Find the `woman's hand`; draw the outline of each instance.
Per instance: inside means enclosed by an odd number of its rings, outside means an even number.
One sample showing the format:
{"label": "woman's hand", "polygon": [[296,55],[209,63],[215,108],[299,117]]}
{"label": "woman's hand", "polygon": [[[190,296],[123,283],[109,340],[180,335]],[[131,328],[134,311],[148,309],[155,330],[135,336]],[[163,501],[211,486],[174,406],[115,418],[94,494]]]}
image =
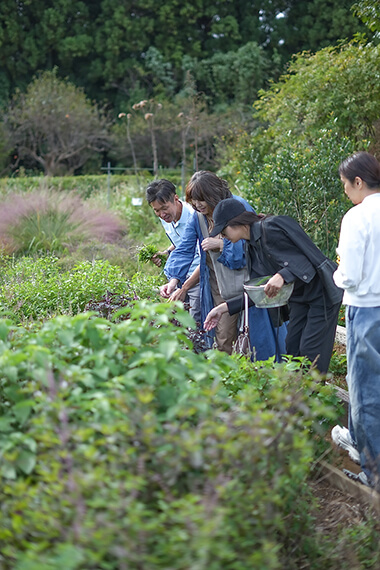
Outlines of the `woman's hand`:
{"label": "woman's hand", "polygon": [[224,242],[223,238],[219,237],[207,237],[201,242],[201,246],[204,251],[215,250],[217,250],[222,251],[223,249]]}
{"label": "woman's hand", "polygon": [[180,289],[177,289],[170,295],[169,300],[172,301],[184,301],[186,297],[187,291],[184,289],[182,288],[178,288]]}
{"label": "woman's hand", "polygon": [[227,312],[228,308],[227,303],[223,303],[213,308],[208,314],[204,323],[204,328],[207,332],[215,327],[216,327],[220,320],[223,314]]}
{"label": "woman's hand", "polygon": [[284,280],[282,276],[278,273],[276,273],[266,284],[264,288],[264,291],[266,295],[270,298],[272,298],[276,296],[284,284]]}

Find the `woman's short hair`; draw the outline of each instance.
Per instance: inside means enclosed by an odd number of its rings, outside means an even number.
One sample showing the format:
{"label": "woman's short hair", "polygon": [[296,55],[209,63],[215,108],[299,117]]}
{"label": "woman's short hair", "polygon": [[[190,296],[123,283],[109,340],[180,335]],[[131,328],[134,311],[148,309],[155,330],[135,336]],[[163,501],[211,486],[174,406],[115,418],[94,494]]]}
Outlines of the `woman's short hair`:
{"label": "woman's short hair", "polygon": [[222,200],[228,198],[232,198],[232,194],[229,188],[227,181],[219,177],[211,171],[206,171],[202,170],[194,173],[186,187],[186,201],[194,206],[194,201],[202,201],[206,202],[208,206],[214,209],[217,204]]}
{"label": "woman's short hair", "polygon": [[367,152],[359,151],[342,161],[339,167],[339,174],[343,176],[353,183],[356,177],[361,178],[367,185],[369,189],[375,189],[380,187],[380,164],[374,156]]}

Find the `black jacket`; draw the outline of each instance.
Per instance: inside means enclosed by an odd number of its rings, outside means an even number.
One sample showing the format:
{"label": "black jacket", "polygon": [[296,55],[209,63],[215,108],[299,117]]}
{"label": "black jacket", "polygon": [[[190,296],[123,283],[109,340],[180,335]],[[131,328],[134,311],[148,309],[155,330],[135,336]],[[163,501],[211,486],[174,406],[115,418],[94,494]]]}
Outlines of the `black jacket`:
{"label": "black jacket", "polygon": [[[286,283],[295,282],[295,288],[291,298],[302,288],[302,295],[306,303],[308,299],[308,287],[303,288],[302,284],[306,285],[312,282],[317,273],[316,268],[327,259],[295,220],[287,216],[272,216],[251,224],[250,240],[247,244],[247,261],[251,276],[254,277],[279,273]],[[230,314],[237,312],[242,308],[242,299],[237,297],[227,302]],[[312,295],[314,296],[317,290],[314,285]],[[320,294],[323,295],[322,283],[320,289]]]}
{"label": "black jacket", "polygon": [[272,216],[251,225],[251,238],[248,247],[263,251],[261,256],[271,273],[280,273],[286,283],[295,281],[295,277],[308,284],[314,277],[316,273],[316,267],[327,258],[317,247],[294,219],[287,216]]}

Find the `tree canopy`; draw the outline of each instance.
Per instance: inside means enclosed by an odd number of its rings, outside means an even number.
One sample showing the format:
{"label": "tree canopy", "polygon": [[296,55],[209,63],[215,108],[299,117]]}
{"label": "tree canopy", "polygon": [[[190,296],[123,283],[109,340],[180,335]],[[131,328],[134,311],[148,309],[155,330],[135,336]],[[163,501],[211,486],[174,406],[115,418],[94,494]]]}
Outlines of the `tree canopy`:
{"label": "tree canopy", "polygon": [[[192,2],[173,0],[93,0],[55,1],[3,0],[0,5],[0,101],[6,129],[0,128],[0,164],[13,154],[27,170],[39,164],[46,173],[75,172],[96,152],[96,161],[112,159],[128,165],[151,167],[153,152],[155,165],[175,166],[191,161],[205,168],[217,168],[216,145],[227,147],[238,130],[249,132],[258,121],[268,125],[262,151],[282,139],[285,127],[294,134],[308,137],[335,121],[337,131],[356,140],[369,135],[378,117],[377,75],[371,72],[379,66],[376,35],[379,18],[378,0],[362,0],[355,4],[355,12],[375,34],[369,40],[337,40],[344,35],[350,37],[365,27],[351,12],[351,0],[341,0],[339,5],[323,0],[224,0],[196,0]],[[91,100],[106,102],[110,114],[129,116],[129,120],[113,128],[111,144],[107,120]],[[134,104],[145,100],[161,112],[154,111],[150,121],[133,111]],[[51,90],[43,84],[50,73],[59,86]],[[193,107],[194,100],[202,101],[202,109]],[[69,90],[64,102],[60,89]],[[9,105],[9,93],[17,94]],[[67,104],[72,104],[76,110],[67,111]],[[193,96],[188,95],[189,77]],[[255,101],[255,113],[252,118],[252,105]],[[290,58],[295,49],[302,51]]]}
{"label": "tree canopy", "polygon": [[67,82],[58,78],[55,71],[46,71],[39,77],[34,79],[28,87],[25,94],[17,92],[4,117],[5,126],[16,150],[17,159],[36,164],[48,175],[59,175],[63,172],[68,174],[73,173],[87,162],[90,157],[109,148],[109,141],[107,118],[86,97],[82,90]]}
{"label": "tree canopy", "polygon": [[375,33],[376,37],[379,38],[380,36],[380,3],[376,0],[361,0],[354,4],[352,8],[354,13],[361,18],[363,22],[367,25],[370,30]]}
{"label": "tree canopy", "polygon": [[0,7],[0,100],[6,101],[17,86],[24,90],[37,71],[57,69],[61,77],[69,77],[75,85],[85,87],[88,94],[98,101],[106,99],[116,104],[122,100],[135,101],[147,96],[151,97],[158,82],[178,91],[182,88],[186,58],[199,62],[207,61],[214,65],[213,58],[225,54],[239,59],[243,47],[252,42],[266,55],[262,73],[268,80],[281,70],[271,63],[276,56],[283,64],[295,51],[307,49],[316,50],[343,37],[352,37],[360,24],[350,11],[352,0],[340,0],[339,5],[323,0],[224,0],[186,0],[182,2],[175,0],[75,0],[2,0]]}
{"label": "tree canopy", "polygon": [[344,136],[348,136],[355,140],[370,136],[375,122],[380,118],[380,101],[378,95],[380,87],[380,76],[373,71],[380,69],[380,45],[371,45],[360,38],[351,42],[323,49],[314,54],[303,53],[296,56],[290,65],[287,73],[269,91],[261,93],[261,97],[255,104],[258,119],[271,125],[272,134],[292,130],[296,133],[308,133],[326,126],[333,120],[339,132]]}

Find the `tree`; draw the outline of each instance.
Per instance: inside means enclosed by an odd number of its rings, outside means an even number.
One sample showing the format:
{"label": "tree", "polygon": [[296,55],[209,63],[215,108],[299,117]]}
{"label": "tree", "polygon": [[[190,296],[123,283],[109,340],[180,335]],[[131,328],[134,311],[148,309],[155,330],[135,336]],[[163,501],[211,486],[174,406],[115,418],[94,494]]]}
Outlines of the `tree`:
{"label": "tree", "polygon": [[50,70],[57,66],[61,74],[70,76],[79,85],[83,85],[82,81],[88,76],[89,66],[93,50],[94,22],[100,7],[100,1],[72,0],[1,0],[0,8],[0,99],[6,100],[16,87],[24,90],[38,70]]}
{"label": "tree", "polygon": [[366,24],[371,31],[375,33],[378,38],[380,35],[380,5],[378,0],[361,0],[352,6],[354,14],[356,14]]}
{"label": "tree", "polygon": [[[259,80],[277,78],[282,66],[295,51],[319,49],[344,37],[352,37],[362,24],[351,14],[350,7],[353,0],[342,0],[338,3],[327,0],[183,0],[122,0],[16,0],[1,0],[0,5],[0,100],[6,100],[16,87],[24,90],[36,72],[57,67],[59,76],[68,78],[79,86],[86,86],[86,92],[98,100],[107,99],[121,111],[125,104],[162,95],[169,96],[182,88],[184,58],[190,58],[197,62],[210,61],[217,56],[231,60],[244,59],[247,54],[239,51],[249,43],[255,44],[263,53],[253,53],[255,64],[247,69],[251,77],[258,55],[270,63],[259,70]],[[227,78],[228,90],[232,89],[236,70],[231,78]],[[223,81],[222,92],[227,85]]]}
{"label": "tree", "polygon": [[186,68],[195,79],[197,90],[205,95],[210,106],[231,104],[250,105],[257,97],[258,91],[264,87],[272,70],[279,72],[280,67],[275,61],[271,60],[262,47],[255,42],[249,42],[237,50],[224,53],[218,52],[210,58],[199,60],[186,59]]}
{"label": "tree", "polygon": [[380,47],[367,42],[361,38],[339,46],[326,48],[313,55],[306,53],[298,54],[289,66],[289,72],[285,75],[266,92],[261,92],[260,99],[254,104],[257,112],[256,118],[269,125],[270,137],[275,138],[277,133],[281,136],[289,130],[296,134],[307,134],[311,139],[313,131],[326,127],[334,120],[336,131],[355,140],[373,135],[373,126],[380,117],[380,101],[378,95],[380,88],[380,76],[374,72],[380,65]]}
{"label": "tree", "polygon": [[103,152],[109,148],[108,119],[98,108],[87,99],[83,91],[65,80],[59,79],[55,71],[45,72],[31,82],[25,93],[17,92],[4,116],[4,122],[18,157],[17,162],[28,161],[42,169],[48,175],[72,174],[81,167],[93,156]]}
{"label": "tree", "polygon": [[283,13],[284,17],[279,19],[277,24],[271,35],[271,40],[280,42],[280,49],[285,61],[289,60],[291,55],[306,50],[315,52],[325,47],[335,44],[338,40],[351,39],[355,33],[366,32],[365,28],[352,13],[351,8],[353,0],[340,0],[336,3],[329,0],[284,0],[282,3],[284,8]]}
{"label": "tree", "polygon": [[312,143],[291,133],[284,133],[275,152],[261,153],[257,150],[261,143],[259,134],[251,140],[249,145],[240,153],[238,163],[239,173],[237,185],[245,198],[259,211],[267,214],[288,215],[296,219],[317,245],[328,255],[335,258],[340,226],[339,221],[350,206],[349,202],[343,191],[338,172],[339,163],[356,150],[366,150],[365,142],[356,143],[340,135],[333,126],[314,132]]}
{"label": "tree", "polygon": [[361,38],[323,49],[314,54],[306,53],[298,54],[289,66],[288,72],[266,92],[262,91],[259,100],[254,103],[255,113],[254,117],[260,125],[251,135],[243,134],[235,148],[232,159],[226,169],[242,193],[260,212],[292,215],[296,218],[317,244],[329,255],[334,256],[339,230],[339,221],[349,205],[343,193],[337,170],[340,162],[355,150],[371,149],[375,153],[376,134],[375,125],[380,119],[380,76],[373,71],[380,68],[380,46]]}

